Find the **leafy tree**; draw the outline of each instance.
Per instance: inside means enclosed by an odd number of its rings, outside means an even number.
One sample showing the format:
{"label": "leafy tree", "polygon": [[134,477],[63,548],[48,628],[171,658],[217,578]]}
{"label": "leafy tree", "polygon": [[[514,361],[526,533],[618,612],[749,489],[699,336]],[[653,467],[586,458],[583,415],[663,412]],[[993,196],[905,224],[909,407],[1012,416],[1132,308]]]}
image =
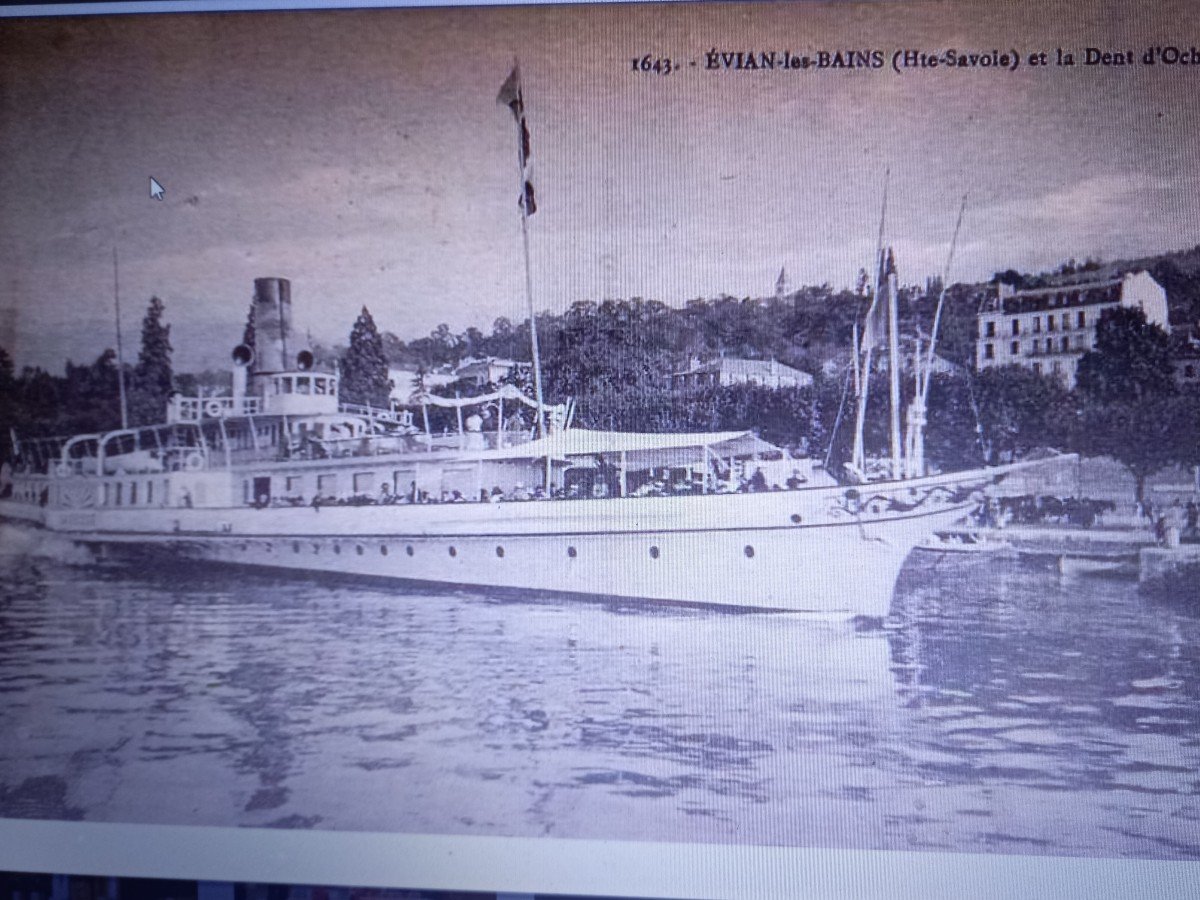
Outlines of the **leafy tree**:
{"label": "leafy tree", "polygon": [[976,408],[983,456],[991,464],[1016,458],[1038,447],[1062,447],[1070,444],[1075,418],[1075,409],[1068,391],[1057,378],[1014,365],[986,369],[976,375],[972,387],[972,397]]}
{"label": "leafy tree", "polygon": [[169,340],[170,326],[163,324],[164,305],[158,297],[151,297],[142,325],[142,338],[138,361],[134,370],[130,394],[130,420],[133,425],[151,425],[164,421],[168,399],[172,389],[172,347]]}
{"label": "leafy tree", "polygon": [[119,428],[121,423],[119,396],[118,373],[115,350],[107,349],[90,365],[74,365],[68,361],[61,392],[58,414],[53,423],[53,433],[98,432]]}
{"label": "leafy tree", "polygon": [[937,374],[932,377],[929,390],[925,435],[925,451],[928,462],[945,471],[972,468],[984,462],[980,415],[977,396],[977,389],[972,376],[964,372],[949,374]]}
{"label": "leafy tree", "polygon": [[1144,312],[1139,308],[1115,307],[1104,311],[1098,321],[1094,348],[1080,359],[1077,371],[1077,388],[1084,399],[1094,403],[1137,403],[1161,396],[1168,396],[1176,392],[1168,335],[1160,326],[1147,322]]}
{"label": "leafy tree", "polygon": [[390,390],[387,360],[384,354],[382,338],[368,309],[364,306],[351,331],[348,350],[342,360],[340,396],[344,402],[387,408]]}
{"label": "leafy tree", "polygon": [[1081,357],[1077,373],[1080,413],[1079,449],[1086,453],[1110,455],[1125,465],[1134,477],[1136,499],[1143,500],[1147,478],[1163,468],[1177,462],[1191,462],[1195,453],[1196,435],[1191,403],[1180,401],[1173,378],[1168,337],[1161,327],[1148,323],[1142,310],[1120,307],[1104,311],[1097,325],[1095,349]]}
{"label": "leafy tree", "polygon": [[4,348],[0,348],[0,461],[12,460],[14,449],[11,442],[11,435],[18,422],[17,384],[12,358]]}

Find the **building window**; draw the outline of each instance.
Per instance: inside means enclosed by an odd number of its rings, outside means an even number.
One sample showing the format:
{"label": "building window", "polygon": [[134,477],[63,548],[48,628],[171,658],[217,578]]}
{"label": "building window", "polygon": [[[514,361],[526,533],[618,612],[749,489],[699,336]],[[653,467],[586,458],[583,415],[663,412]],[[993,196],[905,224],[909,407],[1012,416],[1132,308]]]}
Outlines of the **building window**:
{"label": "building window", "polygon": [[1048,338],[1045,341],[1045,350],[1048,354],[1053,352],[1053,346],[1052,339]]}
{"label": "building window", "polygon": [[985,337],[995,337],[995,321],[989,321],[985,323]]}
{"label": "building window", "polygon": [[1033,331],[1038,334],[1041,330],[1041,318],[1042,317],[1038,316],[1033,318]]}
{"label": "building window", "polygon": [[990,360],[995,359],[994,346],[992,343],[986,343],[984,349],[984,358]]}
{"label": "building window", "polygon": [[1012,331],[1012,335],[1016,336],[1020,334],[1020,324],[1018,319],[1014,318],[1011,325]]}
{"label": "building window", "polygon": [[1064,331],[1070,329],[1070,322],[1069,313],[1063,313],[1062,318],[1062,328]]}
{"label": "building window", "polygon": [[1041,363],[1039,362],[1034,362],[1032,365],[1033,371],[1037,374],[1041,374],[1042,370]]}
{"label": "building window", "polygon": [[1051,315],[1047,315],[1047,330],[1051,332],[1055,331],[1055,318]]}
{"label": "building window", "polygon": [[1077,325],[1080,329],[1086,327],[1086,315],[1084,311],[1080,310],[1077,314]]}
{"label": "building window", "polygon": [[1061,340],[1061,348],[1063,352],[1067,352],[1070,348],[1069,343],[1069,337],[1064,336]]}
{"label": "building window", "polygon": [[1020,345],[1018,341],[1013,341],[1010,348],[1011,354],[1015,356],[1020,354]]}

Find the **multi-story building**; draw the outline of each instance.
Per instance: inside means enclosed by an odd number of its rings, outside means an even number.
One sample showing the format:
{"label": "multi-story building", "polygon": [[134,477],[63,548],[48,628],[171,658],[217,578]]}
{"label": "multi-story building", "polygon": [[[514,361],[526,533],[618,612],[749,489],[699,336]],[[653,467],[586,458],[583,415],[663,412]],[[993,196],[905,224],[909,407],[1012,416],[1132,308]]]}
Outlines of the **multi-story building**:
{"label": "multi-story building", "polygon": [[1078,362],[1082,355],[1093,348],[1097,323],[1104,310],[1122,306],[1142,309],[1150,323],[1168,328],[1168,311],[1165,291],[1147,271],[1136,271],[1114,278],[1018,290],[1000,283],[996,296],[983,303],[978,319],[976,370],[1014,364],[1060,378],[1069,389],[1074,387]]}

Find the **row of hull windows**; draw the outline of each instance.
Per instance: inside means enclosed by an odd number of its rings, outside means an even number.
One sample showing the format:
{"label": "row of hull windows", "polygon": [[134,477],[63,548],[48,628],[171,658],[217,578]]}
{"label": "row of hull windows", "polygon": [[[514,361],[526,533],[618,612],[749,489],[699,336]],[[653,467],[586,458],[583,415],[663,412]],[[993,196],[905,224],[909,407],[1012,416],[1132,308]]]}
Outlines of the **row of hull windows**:
{"label": "row of hull windows", "polygon": [[[297,540],[290,543],[293,554],[300,554],[307,551],[313,554],[321,554],[323,545],[319,542],[306,542]],[[660,547],[656,545],[649,545],[646,550],[650,558],[656,560],[660,559],[662,555]],[[352,548],[357,556],[365,556],[369,548],[364,543],[354,543]],[[757,555],[754,546],[748,544],[743,547],[743,555],[748,559],[752,559]],[[449,558],[459,558],[459,548],[452,544],[444,547]],[[572,545],[567,545],[564,550],[567,558],[574,559],[578,557],[578,549]],[[389,556],[392,548],[385,543],[377,544],[378,555]],[[496,545],[494,549],[495,558],[502,559],[507,555],[504,545]],[[404,553],[409,557],[416,557],[417,549],[413,544],[405,544]],[[343,551],[343,544],[334,542],[331,548],[334,555],[341,555]],[[274,545],[268,542],[261,547],[268,552],[273,552]],[[251,545],[243,542],[239,549],[243,552],[249,552]]]}
{"label": "row of hull windows", "polygon": [[[1036,355],[1040,353],[1083,351],[1090,348],[1090,343],[1083,336],[1077,337],[1074,348],[1071,344],[1071,339],[1065,336],[1057,340],[1050,338],[1044,339],[1044,344],[1039,338],[1032,341],[1029,348],[1030,354]],[[983,348],[983,359],[992,360],[996,358],[996,345],[992,343],[986,343]],[[1016,357],[1021,354],[1021,342],[1013,340],[1009,346],[1009,354]]]}
{"label": "row of hull windows", "polygon": [[[1070,313],[1064,313],[1059,316],[1049,314],[1045,316],[1045,330],[1051,332],[1056,331],[1061,323],[1061,330],[1070,330],[1072,318]],[[989,320],[984,323],[985,337],[995,337],[997,333],[997,320]],[[1082,329],[1087,327],[1087,320],[1086,313],[1081,310],[1075,314],[1075,328]],[[1043,317],[1039,315],[1032,318],[1032,331],[1037,334],[1043,331]],[[1022,333],[1021,320],[1014,317],[1011,321],[1011,334],[1017,336]]]}

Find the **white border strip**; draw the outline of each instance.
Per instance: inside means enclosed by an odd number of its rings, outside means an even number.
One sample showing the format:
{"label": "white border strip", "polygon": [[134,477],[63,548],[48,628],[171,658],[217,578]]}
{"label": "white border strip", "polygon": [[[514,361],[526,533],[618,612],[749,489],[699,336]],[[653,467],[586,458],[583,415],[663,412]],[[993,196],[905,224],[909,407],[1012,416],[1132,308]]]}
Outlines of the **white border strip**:
{"label": "white border strip", "polygon": [[0,870],[112,876],[492,892],[578,894],[680,898],[713,897],[807,897],[906,900],[989,900],[1027,900],[1034,897],[1155,898],[1200,896],[1200,862],[848,850],[794,849],[773,847],[393,834],[179,826],[152,826],[0,819]]}

